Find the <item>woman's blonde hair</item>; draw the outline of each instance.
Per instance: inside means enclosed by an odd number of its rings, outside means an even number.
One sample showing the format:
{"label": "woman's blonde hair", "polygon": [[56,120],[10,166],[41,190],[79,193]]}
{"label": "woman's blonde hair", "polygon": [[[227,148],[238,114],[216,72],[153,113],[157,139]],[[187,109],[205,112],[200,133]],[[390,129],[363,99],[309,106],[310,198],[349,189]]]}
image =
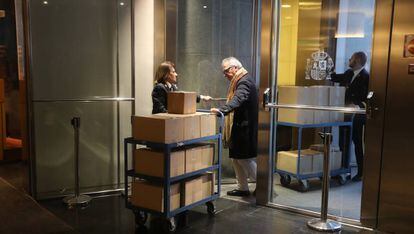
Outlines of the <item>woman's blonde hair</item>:
{"label": "woman's blonde hair", "polygon": [[165,83],[169,75],[169,74],[175,66],[174,63],[173,63],[169,61],[163,61],[158,67],[155,76],[155,82],[158,83]]}

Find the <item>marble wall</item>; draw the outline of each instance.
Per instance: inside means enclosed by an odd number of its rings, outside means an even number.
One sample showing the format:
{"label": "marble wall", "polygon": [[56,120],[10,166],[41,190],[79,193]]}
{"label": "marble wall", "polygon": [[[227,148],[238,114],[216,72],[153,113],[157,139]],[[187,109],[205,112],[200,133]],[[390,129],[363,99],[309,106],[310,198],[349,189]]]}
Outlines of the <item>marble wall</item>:
{"label": "marble wall", "polygon": [[[196,1],[178,0],[176,60],[176,69],[179,75],[178,80],[178,84],[181,90],[193,91],[214,97],[226,97],[228,82],[224,77],[221,68],[221,59],[231,56],[237,57],[242,63],[246,69],[253,73],[252,67],[255,65],[252,60],[253,52],[253,5],[254,1],[248,0],[204,0]],[[227,149],[223,153],[223,168],[224,176],[232,176],[233,171],[227,155],[228,155]],[[208,109],[214,106],[218,106],[223,103],[212,102],[210,103],[201,103],[198,108]]]}

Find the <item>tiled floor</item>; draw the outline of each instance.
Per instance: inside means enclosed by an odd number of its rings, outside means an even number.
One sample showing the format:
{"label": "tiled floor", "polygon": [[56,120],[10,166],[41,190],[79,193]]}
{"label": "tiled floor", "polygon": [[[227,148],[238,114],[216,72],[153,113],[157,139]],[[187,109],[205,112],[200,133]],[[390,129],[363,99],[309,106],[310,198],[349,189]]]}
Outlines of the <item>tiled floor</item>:
{"label": "tiled floor", "polygon": [[[188,226],[178,229],[177,233],[234,233],[238,234],[251,233],[317,233],[310,230],[305,224],[310,218],[308,217],[247,203],[249,201],[241,202],[230,200],[225,197],[216,200],[217,213],[213,218],[207,214],[205,206],[199,206],[192,210],[188,214]],[[71,226],[77,231],[81,233],[134,233],[134,217],[131,211],[124,207],[124,201],[122,196],[113,196],[109,197],[95,198],[86,209],[79,209],[67,210],[60,200],[42,201],[41,205],[48,209]],[[158,233],[159,230],[149,225],[150,221],[146,223],[146,229],[141,229],[135,233]],[[364,231],[353,228],[345,227],[342,233],[360,233]]]}

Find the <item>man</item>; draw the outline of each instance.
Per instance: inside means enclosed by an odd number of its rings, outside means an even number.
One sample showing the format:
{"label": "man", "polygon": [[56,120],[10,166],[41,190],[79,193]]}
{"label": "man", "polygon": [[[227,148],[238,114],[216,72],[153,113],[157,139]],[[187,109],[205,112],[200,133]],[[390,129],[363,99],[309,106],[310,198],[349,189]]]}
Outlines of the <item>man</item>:
{"label": "man", "polygon": [[[349,60],[349,68],[344,74],[332,74],[331,77],[333,82],[339,82],[341,86],[346,86],[345,100],[346,104],[350,104],[360,108],[365,108],[368,91],[369,79],[369,73],[364,69],[367,59],[367,55],[363,52],[355,52]],[[354,181],[361,181],[363,173],[363,128],[365,124],[366,120],[365,115],[357,114],[354,117],[353,122],[352,139],[354,143],[355,147],[355,154],[357,162],[358,168],[358,172],[356,176],[351,179]]]}
{"label": "man", "polygon": [[238,183],[238,188],[226,193],[231,196],[246,196],[250,195],[247,178],[256,179],[256,175],[257,167],[255,159],[257,155],[258,110],[258,101],[257,92],[254,80],[243,67],[239,60],[233,57],[229,57],[222,61],[222,69],[225,77],[230,81],[230,85],[228,89],[227,100],[226,104],[219,108],[212,108],[211,112],[216,113],[220,111],[225,115],[224,138],[225,143],[229,148],[229,155],[232,161]]}

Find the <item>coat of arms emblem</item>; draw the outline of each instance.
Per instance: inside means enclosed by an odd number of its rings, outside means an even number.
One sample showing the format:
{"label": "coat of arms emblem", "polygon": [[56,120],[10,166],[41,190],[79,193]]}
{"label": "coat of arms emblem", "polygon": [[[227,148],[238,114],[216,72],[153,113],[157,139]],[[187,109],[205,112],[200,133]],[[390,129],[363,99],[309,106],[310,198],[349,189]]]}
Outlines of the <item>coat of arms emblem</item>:
{"label": "coat of arms emblem", "polygon": [[334,64],[332,58],[326,52],[322,51],[318,51],[311,54],[312,59],[307,59],[307,62],[305,79],[321,80],[330,79],[330,75],[334,66]]}

